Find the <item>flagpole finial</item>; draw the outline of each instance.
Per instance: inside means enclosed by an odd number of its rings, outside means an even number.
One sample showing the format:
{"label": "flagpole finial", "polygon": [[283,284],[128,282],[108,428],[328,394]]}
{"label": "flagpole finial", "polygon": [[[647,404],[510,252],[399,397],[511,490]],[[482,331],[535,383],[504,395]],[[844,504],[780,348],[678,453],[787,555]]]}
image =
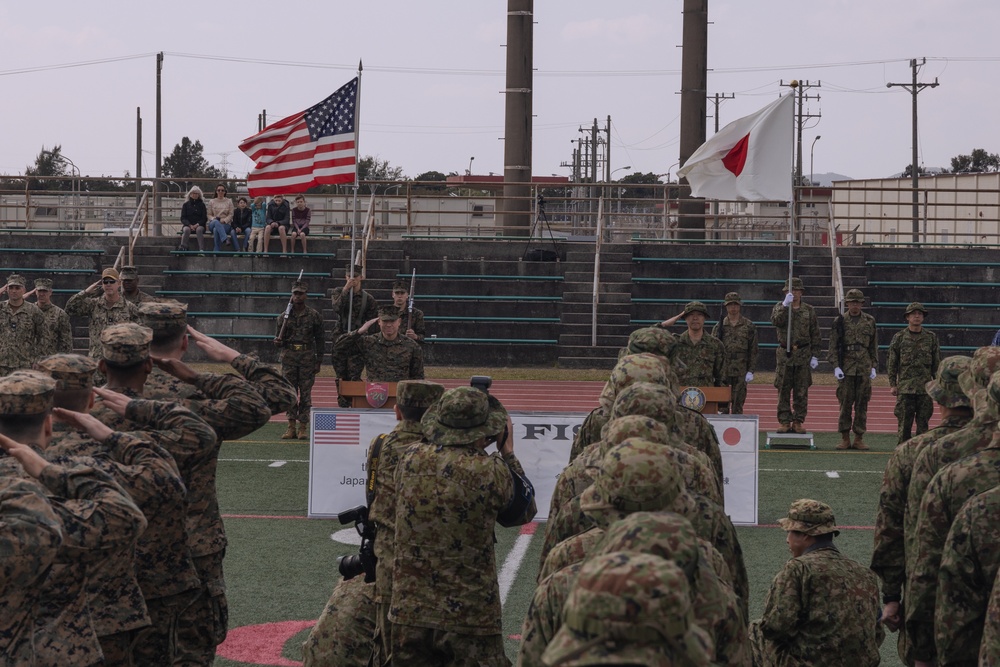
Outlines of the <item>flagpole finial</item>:
{"label": "flagpole finial", "polygon": [[358,70],[359,72],[363,71],[363,66],[362,61],[363,60],[359,59],[359,63]]}

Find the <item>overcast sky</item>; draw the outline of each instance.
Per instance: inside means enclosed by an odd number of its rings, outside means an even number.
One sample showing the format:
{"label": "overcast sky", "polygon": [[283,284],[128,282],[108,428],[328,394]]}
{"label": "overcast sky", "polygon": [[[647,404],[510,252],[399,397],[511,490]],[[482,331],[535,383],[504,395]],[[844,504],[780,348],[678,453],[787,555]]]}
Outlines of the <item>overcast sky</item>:
{"label": "overcast sky", "polygon": [[[503,173],[505,0],[366,1],[172,2],[51,0],[0,3],[0,84],[2,91],[0,173],[20,174],[44,146],[59,144],[85,175],[135,173],[135,107],[142,107],[145,175],[155,170],[155,53],[163,50],[163,155],[185,136],[202,141],[208,161],[242,177],[252,165],[236,146],[255,131],[262,108],[272,122],[316,103],[354,76],[359,59],[363,59],[360,152],[387,159],[411,177],[428,170],[464,172],[473,156],[473,174]],[[804,132],[804,172],[809,172],[809,147],[816,136],[814,172],[836,172],[858,178],[887,176],[902,171],[911,155],[911,96],[903,88],[886,89],[886,82],[910,82],[909,58],[928,58],[918,80],[942,84],[919,94],[921,164],[947,167],[952,156],[979,148],[1000,153],[996,122],[1000,57],[995,47],[1000,5],[996,0],[754,0],[709,0],[709,94],[736,94],[720,106],[722,124],[758,109],[784,90],[779,82],[798,78],[822,83],[807,111],[822,114]],[[534,173],[565,175],[579,127],[612,116],[612,168],[676,174],[679,132],[682,0],[535,0]],[[121,59],[65,69],[50,66]]]}

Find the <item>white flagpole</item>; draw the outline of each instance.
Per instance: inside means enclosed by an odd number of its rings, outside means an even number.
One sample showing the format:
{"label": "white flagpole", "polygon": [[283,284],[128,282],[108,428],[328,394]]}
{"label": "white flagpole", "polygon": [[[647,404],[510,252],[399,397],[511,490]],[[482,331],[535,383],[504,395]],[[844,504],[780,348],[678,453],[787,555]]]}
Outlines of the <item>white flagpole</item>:
{"label": "white flagpole", "polygon": [[[359,130],[361,89],[361,78],[363,67],[362,61],[359,59],[354,118],[355,150],[355,175],[353,187],[353,200],[351,212],[351,243],[350,258],[351,264],[349,276],[353,281],[354,275],[357,224],[358,196],[358,164],[360,159],[359,144],[360,134]],[[352,323],[354,291],[352,287],[349,297],[349,312],[347,333],[349,332]]]}

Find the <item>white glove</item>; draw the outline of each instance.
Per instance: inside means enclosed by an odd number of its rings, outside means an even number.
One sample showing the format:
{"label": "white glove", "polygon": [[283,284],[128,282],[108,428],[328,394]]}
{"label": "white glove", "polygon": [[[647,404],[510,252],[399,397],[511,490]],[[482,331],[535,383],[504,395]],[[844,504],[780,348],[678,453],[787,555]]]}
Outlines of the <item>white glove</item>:
{"label": "white glove", "polygon": [[810,360],[810,368],[814,370],[818,367],[819,363],[818,358],[814,356]]}
{"label": "white glove", "polygon": [[754,376],[753,372],[748,371],[745,376],[745,382],[748,383],[752,382],[754,378]]}
{"label": "white glove", "polygon": [[877,373],[875,368],[871,368],[870,375],[870,379],[873,380],[876,378]]}
{"label": "white glove", "polygon": [[786,309],[791,304],[794,299],[794,295],[792,292],[788,292],[783,300],[782,304]]}
{"label": "white glove", "polygon": [[834,370],[834,375],[837,380],[840,380],[844,379],[845,375],[841,368],[837,366]]}

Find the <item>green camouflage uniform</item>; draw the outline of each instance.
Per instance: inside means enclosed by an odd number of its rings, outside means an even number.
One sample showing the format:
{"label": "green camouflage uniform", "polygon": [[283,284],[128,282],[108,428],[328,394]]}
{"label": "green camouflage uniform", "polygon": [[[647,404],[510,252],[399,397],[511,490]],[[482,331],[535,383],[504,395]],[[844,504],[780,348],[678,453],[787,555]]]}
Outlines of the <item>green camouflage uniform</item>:
{"label": "green camouflage uniform", "polygon": [[45,306],[37,305],[44,318],[44,332],[38,350],[38,357],[41,358],[55,354],[64,353],[71,353],[73,349],[72,330],[69,316],[64,310],[50,303]]}
{"label": "green camouflage uniform", "polygon": [[789,309],[778,303],[773,307],[770,320],[776,329],[778,344],[776,351],[776,372],[774,385],[778,390],[777,418],[781,424],[804,423],[808,412],[808,390],[812,383],[810,363],[811,358],[819,356],[821,348],[821,337],[815,310],[811,305],[802,302],[799,309],[792,308],[792,352],[790,358],[787,353],[788,315]]}
{"label": "green camouflage uniform", "polygon": [[115,324],[140,321],[139,313],[135,305],[121,297],[113,306],[108,304],[103,293],[93,296],[82,290],[68,299],[65,310],[69,315],[89,318],[89,356],[100,359],[102,350],[101,334],[106,327]]}
{"label": "green camouflage uniform", "polygon": [[[412,328],[417,337],[415,342],[423,344],[426,336],[426,325],[424,315],[420,309],[414,308],[412,315],[412,323],[410,328]],[[400,327],[400,333],[405,335],[407,328],[407,324],[410,318],[410,313],[405,305],[400,311],[401,326]]]}
{"label": "green camouflage uniform", "polygon": [[[351,331],[355,331],[366,322],[378,316],[378,304],[371,294],[363,290],[359,294],[355,294],[352,301],[349,293],[344,295],[343,288],[335,289],[331,299],[333,307],[338,319],[334,326],[331,337],[335,346],[340,339],[347,331],[349,313],[353,314],[351,318]],[[331,359],[338,379],[350,381],[360,380],[364,366],[363,361],[353,356],[348,356],[338,372],[337,359]],[[342,404],[341,407],[350,407]]]}
{"label": "green camouflage uniform", "polygon": [[372,652],[372,637],[375,630],[376,606],[374,599],[374,583],[364,583],[365,576],[357,576],[347,580],[339,579],[330,598],[319,619],[302,646],[303,667],[368,667]]}
{"label": "green camouflage uniform", "polygon": [[137,305],[142,303],[159,302],[158,298],[142,291],[137,291],[133,296],[123,291],[122,293],[122,297],[129,302]]}
{"label": "green camouflage uniform", "polygon": [[336,341],[333,353],[334,365],[338,378],[344,378],[350,366],[350,359],[359,360],[360,367],[365,369],[368,381],[397,382],[405,379],[424,379],[423,352],[418,344],[401,334],[391,341],[385,340],[381,333],[370,336],[353,332],[342,336]]}
{"label": "green camouflage uniform", "polygon": [[953,522],[943,550],[938,578],[934,618],[935,638],[939,665],[976,665],[991,589],[1000,567],[1000,524],[995,520],[1000,514],[1000,487],[996,487],[971,498],[964,504]]}
{"label": "green camouflage uniform", "polygon": [[997,578],[994,580],[987,610],[979,656],[979,667],[1000,667],[1000,573],[998,573]]}
{"label": "green camouflage uniform", "polygon": [[45,319],[40,310],[32,303],[24,302],[16,310],[11,307],[9,301],[2,301],[0,305],[0,376],[7,375],[15,370],[30,368],[39,355],[41,349],[39,345],[45,339]]}
{"label": "green camouflage uniform", "polygon": [[677,375],[679,386],[683,387],[692,386],[703,387],[720,386],[724,385],[724,376],[727,366],[726,349],[722,342],[706,332],[697,344],[690,339],[689,331],[686,331],[680,335],[674,348],[672,360],[677,363]]}
{"label": "green camouflage uniform", "polygon": [[[321,314],[311,307],[305,306],[299,312],[293,308],[287,321],[283,335],[278,345],[281,349],[280,357],[282,374],[297,391],[298,401],[287,411],[287,418],[305,423],[309,421],[312,404],[311,393],[324,352],[324,337],[323,320]],[[277,317],[275,338],[279,335],[285,320],[283,313]]]}
{"label": "green camouflage uniform", "polygon": [[916,333],[903,329],[895,334],[889,346],[887,371],[890,387],[897,389],[897,399],[894,413],[898,421],[898,441],[903,442],[911,437],[913,421],[916,420],[916,434],[919,435],[928,429],[929,421],[933,413],[933,403],[925,389],[925,384],[933,378],[936,373],[940,360],[940,348],[936,334],[926,328]]}
{"label": "green camouflage uniform", "polygon": [[747,394],[746,373],[755,373],[757,364],[759,347],[757,330],[752,321],[741,315],[735,325],[731,323],[728,317],[723,317],[712,329],[712,336],[722,341],[725,349],[727,362],[723,375],[723,384],[731,387],[731,400],[728,406],[719,408],[725,413],[742,414]]}
{"label": "green camouflage uniform", "polygon": [[835,318],[830,334],[828,362],[843,371],[845,377],[838,381],[836,393],[840,408],[838,423],[838,431],[845,434],[851,431],[860,436],[866,434],[868,405],[871,395],[871,370],[877,367],[877,353],[878,345],[875,319],[869,314],[862,312],[854,318],[847,313]]}

